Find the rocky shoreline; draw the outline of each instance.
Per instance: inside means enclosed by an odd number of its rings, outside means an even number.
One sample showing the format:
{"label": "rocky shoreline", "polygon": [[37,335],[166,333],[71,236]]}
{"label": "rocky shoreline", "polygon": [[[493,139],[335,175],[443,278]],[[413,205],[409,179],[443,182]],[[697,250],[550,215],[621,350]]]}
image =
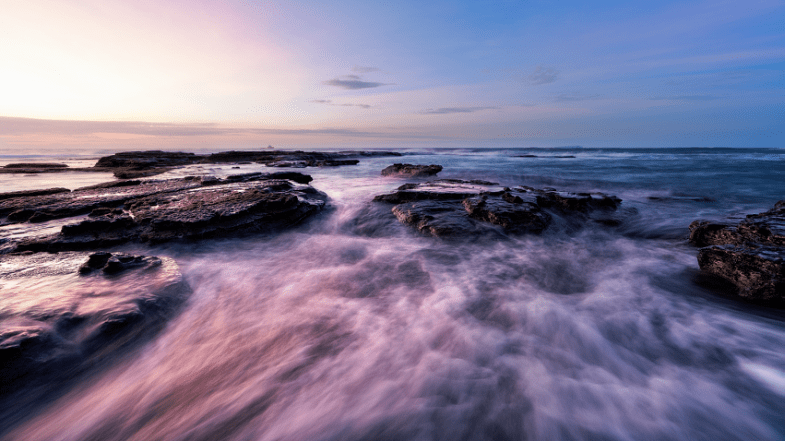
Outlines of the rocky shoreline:
{"label": "rocky shoreline", "polygon": [[[290,228],[325,210],[330,196],[311,186],[312,176],[294,171],[229,175],[225,177],[196,176],[168,179],[128,179],[72,190],[58,188],[0,193],[0,227],[54,222],[60,231],[26,237],[0,238],[0,285],[4,294],[0,302],[0,374],[5,380],[0,396],[10,396],[17,381],[37,381],[64,373],[77,373],[104,357],[165,323],[189,291],[173,259],[105,251],[110,248],[129,243],[153,244],[170,241],[193,241]],[[408,183],[368,201],[370,207],[424,235],[447,240],[468,240],[490,236],[501,241],[517,235],[578,231],[590,224],[612,229],[626,222],[619,197],[596,192],[565,192],[550,188],[511,186],[480,180],[437,179]],[[698,247],[697,259],[701,270],[735,284],[739,298],[781,307],[785,293],[785,200],[767,212],[751,215],[737,224],[699,221],[690,224],[689,242]],[[145,174],[198,163],[239,164],[250,161],[273,167],[316,167],[351,165],[365,157],[398,155],[390,152],[315,153],[299,152],[227,152],[209,155],[152,151],[120,153],[99,159],[96,168]],[[380,171],[383,176],[427,178],[443,170],[440,165],[417,165],[396,163]],[[63,171],[59,164],[38,164],[49,171]],[[30,163],[2,169],[27,170]],[[33,306],[25,299],[35,293]]]}
{"label": "rocky shoreline", "polygon": [[287,151],[270,149],[261,151],[228,151],[202,155],[184,152],[150,151],[138,151],[122,152],[100,158],[93,167],[69,167],[65,164],[47,163],[13,163],[0,167],[0,173],[46,173],[76,171],[85,172],[110,172],[120,179],[132,179],[157,175],[178,167],[195,164],[252,163],[258,163],[273,167],[290,167],[294,168],[317,167],[328,167],[359,164],[359,158],[395,156],[403,156],[399,153],[387,151],[308,152],[304,151]]}

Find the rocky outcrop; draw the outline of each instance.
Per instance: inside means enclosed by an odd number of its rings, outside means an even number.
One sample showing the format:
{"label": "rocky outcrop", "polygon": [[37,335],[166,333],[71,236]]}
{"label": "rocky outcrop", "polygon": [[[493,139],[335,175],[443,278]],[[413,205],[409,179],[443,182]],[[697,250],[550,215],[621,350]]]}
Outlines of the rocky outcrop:
{"label": "rocky outcrop", "polygon": [[257,173],[230,176],[222,179],[210,176],[154,181],[123,181],[83,188],[66,193],[10,198],[0,202],[0,216],[4,216],[4,223],[35,222],[89,215],[83,219],[64,225],[59,233],[44,237],[34,237],[20,240],[12,250],[50,251],[96,249],[128,242],[147,242],[154,243],[179,239],[197,239],[222,236],[242,232],[260,231],[294,225],[324,208],[326,195],[307,185],[311,176],[290,172],[269,174]]}
{"label": "rocky outcrop", "polygon": [[689,226],[690,232],[689,240],[692,244],[701,247],[698,253],[698,262],[701,269],[706,272],[726,279],[735,285],[739,296],[748,300],[757,301],[775,305],[785,304],[785,201],[779,201],[772,210],[763,213],[750,215],[737,224],[703,221],[695,221]]}
{"label": "rocky outcrop", "polygon": [[590,214],[598,211],[607,212],[616,210],[621,200],[615,197],[597,193],[577,193],[561,192],[551,189],[536,189],[528,187],[503,187],[495,183],[476,180],[470,181],[446,179],[417,184],[405,184],[392,193],[376,196],[373,201],[396,204],[391,210],[400,222],[412,226],[425,233],[439,237],[451,237],[500,232],[517,234],[526,233],[541,233],[551,224],[554,216],[580,222],[588,219]]}
{"label": "rocky outcrop", "polygon": [[140,341],[160,329],[189,291],[175,262],[168,258],[102,253],[92,254],[68,252],[55,254],[5,255],[0,270],[0,284],[3,294],[0,298],[0,379],[0,399],[19,389],[26,388],[36,391],[70,377],[114,355],[121,353],[121,349]]}
{"label": "rocky outcrop", "polygon": [[116,176],[122,178],[131,178],[144,176],[162,172],[178,166],[201,163],[223,164],[230,163],[259,163],[274,167],[327,167],[359,164],[359,157],[392,156],[402,156],[398,152],[317,152],[270,150],[260,151],[228,151],[202,155],[180,152],[144,151],[124,152],[101,158],[95,165],[96,169],[113,170]]}
{"label": "rocky outcrop", "polygon": [[431,176],[435,175],[442,170],[442,166],[438,165],[416,165],[410,164],[396,163],[381,170],[381,176],[399,176],[416,177]]}

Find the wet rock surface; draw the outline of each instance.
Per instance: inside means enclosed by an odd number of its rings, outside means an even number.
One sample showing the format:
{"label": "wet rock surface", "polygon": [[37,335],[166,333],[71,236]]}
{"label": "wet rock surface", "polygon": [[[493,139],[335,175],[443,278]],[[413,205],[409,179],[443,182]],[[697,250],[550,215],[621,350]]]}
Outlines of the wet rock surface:
{"label": "wet rock surface", "polygon": [[[373,201],[395,204],[391,211],[401,223],[412,226],[425,233],[438,237],[451,237],[499,232],[519,234],[524,233],[541,233],[553,223],[554,216],[572,223],[582,223],[598,212],[608,213],[616,210],[621,201],[618,197],[597,193],[579,193],[561,192],[551,189],[537,189],[522,186],[511,188],[487,181],[444,179],[418,184],[405,184],[392,193],[376,196]],[[593,220],[602,221],[604,217],[600,216]]]}
{"label": "wet rock surface", "polygon": [[763,213],[749,215],[737,224],[696,220],[689,226],[690,232],[689,241],[700,248],[698,255],[699,266],[704,271],[727,280],[734,284],[740,297],[750,300],[776,305],[785,304],[785,201],[780,201],[770,210]]}
{"label": "wet rock surface", "polygon": [[[99,253],[93,254],[68,252],[52,254],[5,255],[0,262],[0,354],[0,402],[7,401],[12,393],[23,387],[26,392],[19,400],[29,397],[36,384],[55,384],[68,379],[154,334],[176,310],[189,291],[173,259],[122,254]],[[14,400],[14,405],[22,407],[22,403]]]}
{"label": "wet rock surface", "polygon": [[381,176],[406,176],[411,177],[432,176],[437,174],[442,170],[442,166],[438,165],[417,165],[400,163],[396,163],[381,170]]}
{"label": "wet rock surface", "polygon": [[306,184],[312,180],[310,176],[292,172],[277,173],[254,173],[217,178],[210,176],[144,181],[123,181],[87,187],[69,192],[49,194],[40,196],[19,196],[0,200],[0,224],[28,222],[32,223],[88,215],[83,219],[63,226],[60,233],[44,237],[20,239],[14,250],[50,251],[96,249],[128,242],[160,242],[178,239],[198,239],[291,226],[320,211],[324,206],[327,196]]}

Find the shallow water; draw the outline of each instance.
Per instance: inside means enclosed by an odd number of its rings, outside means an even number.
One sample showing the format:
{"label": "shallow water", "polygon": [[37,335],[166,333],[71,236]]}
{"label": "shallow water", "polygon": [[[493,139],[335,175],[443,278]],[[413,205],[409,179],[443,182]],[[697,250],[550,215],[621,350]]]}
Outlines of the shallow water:
{"label": "shallow water", "polygon": [[[193,291],[185,307],[157,338],[105,371],[87,377],[6,435],[6,439],[67,440],[191,440],[532,439],[773,440],[785,438],[785,327],[782,312],[730,301],[698,283],[697,251],[686,243],[687,225],[696,218],[718,219],[764,211],[781,198],[785,182],[785,153],[780,150],[530,150],[507,151],[438,150],[394,158],[363,159],[360,166],[301,170],[314,176],[312,185],[330,196],[330,208],[301,226],[279,234],[187,244],[124,247],[127,251],[175,258]],[[626,220],[621,227],[554,228],[539,236],[521,236],[503,240],[447,241],[424,237],[399,224],[386,208],[370,204],[372,196],[391,190],[408,180],[378,176],[387,164],[402,162],[443,164],[439,177],[485,179],[508,185],[550,186],[566,190],[601,191],[622,197]],[[238,173],[230,166],[192,166],[169,175]],[[271,169],[245,165],[241,172]],[[516,158],[517,154],[537,154],[538,158]]]}

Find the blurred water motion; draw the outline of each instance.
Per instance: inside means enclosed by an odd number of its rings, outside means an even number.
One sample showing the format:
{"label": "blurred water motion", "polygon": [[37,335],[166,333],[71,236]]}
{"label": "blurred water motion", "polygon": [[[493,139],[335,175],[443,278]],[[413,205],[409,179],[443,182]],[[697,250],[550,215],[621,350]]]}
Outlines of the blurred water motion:
{"label": "blurred water motion", "polygon": [[[517,237],[491,242],[442,241],[422,236],[398,224],[388,211],[369,209],[370,198],[406,181],[377,177],[386,161],[370,159],[351,169],[314,170],[314,186],[330,195],[333,209],[293,231],[261,237],[144,248],[146,254],[174,257],[193,292],[183,310],[156,339],[105,371],[94,374],[6,435],[7,440],[257,440],[604,439],[721,440],[782,439],[785,433],[785,354],[785,325],[769,311],[725,300],[694,282],[698,270],[694,251],[681,236],[698,211],[711,214],[769,208],[777,194],[765,184],[748,200],[749,181],[724,187],[730,194],[724,198],[703,184],[663,179],[661,187],[648,191],[632,178],[606,173],[624,161],[632,168],[656,159],[581,158],[585,163],[572,169],[561,159],[559,177],[497,153],[473,156],[414,155],[406,161],[445,165],[444,177],[471,177],[523,184],[546,181],[619,195],[640,214],[621,230],[592,226],[576,232]],[[711,206],[682,201],[647,201],[648,195],[683,191],[682,186],[702,190],[720,202]],[[653,174],[681,176],[683,165],[665,165]],[[640,180],[661,178],[641,174]],[[695,174],[682,179],[703,180]]]}

